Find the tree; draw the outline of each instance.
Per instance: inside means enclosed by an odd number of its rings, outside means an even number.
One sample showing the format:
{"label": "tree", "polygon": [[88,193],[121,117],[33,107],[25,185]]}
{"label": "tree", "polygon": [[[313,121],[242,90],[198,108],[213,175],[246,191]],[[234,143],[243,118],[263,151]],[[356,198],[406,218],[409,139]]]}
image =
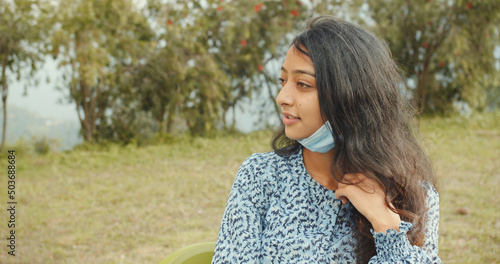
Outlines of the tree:
{"label": "tree", "polygon": [[[219,3],[206,10],[199,18],[199,23],[206,26],[206,34],[199,36],[199,41],[206,43],[220,69],[230,79],[230,84],[225,92],[226,97],[222,105],[224,115],[222,120],[226,121],[225,115],[229,109],[235,110],[239,101],[245,98],[252,99],[254,94],[263,93],[264,88],[268,88],[267,93],[273,94],[273,87],[277,87],[277,77],[274,72],[270,74],[263,70],[267,68],[265,64],[272,64],[282,59],[288,49],[290,34],[298,29],[308,14],[307,9],[300,1],[235,1]],[[232,129],[234,129],[235,115],[233,111]],[[273,98],[270,102],[275,105]]]}
{"label": "tree", "polygon": [[[203,48],[193,36],[199,33],[198,28],[187,22],[193,19],[188,13],[187,2],[178,5],[173,3],[154,3],[152,0],[149,4],[150,18],[155,26],[154,31],[158,33],[153,44],[153,48],[133,70],[133,86],[128,97],[132,97],[138,100],[140,106],[140,110],[151,113],[158,124],[160,133],[172,131],[174,116],[188,119],[189,115],[184,114],[187,108],[195,105],[188,102],[190,98],[197,98],[195,88],[203,79],[216,80],[221,78],[206,77],[207,73],[214,72],[218,66],[205,67],[201,60],[204,58]],[[213,120],[207,119],[207,123]]]}
{"label": "tree", "polygon": [[142,70],[140,76],[143,84],[148,87],[142,87],[145,109],[156,109],[157,120],[162,120],[162,115],[167,115],[167,125],[173,113],[183,116],[192,134],[206,135],[215,130],[229,127],[226,122],[228,112],[235,109],[239,101],[245,98],[251,98],[253,94],[277,87],[277,78],[270,77],[265,71],[266,65],[282,58],[286,52],[289,42],[285,40],[289,32],[293,32],[305,18],[307,8],[298,1],[217,1],[211,0],[203,3],[199,1],[171,1],[164,3],[160,1],[150,1],[150,9],[159,32],[164,32],[159,35],[158,43],[163,43]]}
{"label": "tree", "polygon": [[372,24],[377,33],[386,40],[395,58],[409,76],[410,84],[421,111],[432,112],[445,112],[450,109],[453,101],[463,101],[475,108],[481,110],[486,106],[486,89],[499,80],[495,78],[499,71],[494,67],[495,59],[492,52],[499,45],[500,3],[495,0],[473,1],[441,1],[437,0],[419,1],[381,1],[367,0],[369,20],[367,24]]}
{"label": "tree", "polygon": [[[3,118],[1,152],[5,151],[4,150],[7,124],[7,101],[9,89],[8,84],[8,74],[15,75],[19,80],[23,74],[33,75],[37,69],[37,64],[41,63],[44,50],[43,40],[48,28],[47,24],[43,23],[48,15],[50,10],[46,2],[37,0],[18,0],[14,1],[4,0],[0,0],[0,63],[1,67],[0,84],[2,88]],[[26,74],[25,70],[29,70]]]}
{"label": "tree", "polygon": [[76,1],[60,1],[57,12],[52,41],[53,55],[61,60],[60,67],[65,70],[63,77],[70,92],[70,100],[75,103],[81,125],[84,140],[91,142],[99,141],[105,133],[110,133],[110,117],[112,113],[111,104],[116,102],[118,91],[117,87],[125,80],[123,73],[139,60],[142,49],[147,49],[153,34],[144,14],[136,11],[136,7],[131,0],[80,0]]}

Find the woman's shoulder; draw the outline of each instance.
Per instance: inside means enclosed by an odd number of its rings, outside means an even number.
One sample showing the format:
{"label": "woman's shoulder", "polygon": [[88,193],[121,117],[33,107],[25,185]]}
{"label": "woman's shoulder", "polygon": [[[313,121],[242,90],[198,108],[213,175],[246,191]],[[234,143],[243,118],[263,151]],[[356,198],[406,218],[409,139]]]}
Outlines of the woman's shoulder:
{"label": "woman's shoulder", "polygon": [[278,179],[273,179],[282,173],[276,173],[294,164],[299,160],[301,156],[297,153],[293,154],[289,156],[284,156],[280,155],[273,151],[268,152],[260,153],[254,153],[243,162],[240,167],[238,174],[243,174],[256,180],[259,179],[264,180],[262,179],[273,181]]}
{"label": "woman's shoulder", "polygon": [[275,151],[268,151],[270,152],[258,153],[254,153],[243,162],[242,166],[257,166],[261,167],[267,165],[274,165],[278,164],[282,162],[290,162],[296,160],[299,156],[297,155],[298,153],[293,154],[289,156],[285,156],[277,154]]}

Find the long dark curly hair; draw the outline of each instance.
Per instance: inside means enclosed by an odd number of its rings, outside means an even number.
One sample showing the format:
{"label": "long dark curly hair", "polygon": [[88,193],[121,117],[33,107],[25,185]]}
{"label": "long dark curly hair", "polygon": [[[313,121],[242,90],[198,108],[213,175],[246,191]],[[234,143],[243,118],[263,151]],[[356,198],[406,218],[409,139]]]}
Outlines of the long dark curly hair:
{"label": "long dark curly hair", "polygon": [[[310,19],[305,30],[294,38],[292,45],[299,51],[311,58],[314,65],[321,114],[331,123],[333,136],[336,143],[336,151],[331,165],[333,177],[340,182],[347,173],[361,173],[379,183],[386,192],[386,204],[392,203],[402,220],[412,223],[414,227],[408,234],[409,242],[414,245],[422,245],[425,239],[426,207],[426,193],[423,186],[424,181],[435,185],[434,174],[429,160],[419,143],[415,105],[405,89],[403,74],[394,61],[387,46],[374,35],[361,27],[332,16],[321,16]],[[364,216],[357,212],[358,218],[355,229],[357,241],[357,258],[360,263],[367,263],[376,253],[373,237],[370,232],[371,224]],[[287,138],[282,127],[273,137],[272,144],[274,151],[280,155],[289,156],[301,147],[296,141]]]}

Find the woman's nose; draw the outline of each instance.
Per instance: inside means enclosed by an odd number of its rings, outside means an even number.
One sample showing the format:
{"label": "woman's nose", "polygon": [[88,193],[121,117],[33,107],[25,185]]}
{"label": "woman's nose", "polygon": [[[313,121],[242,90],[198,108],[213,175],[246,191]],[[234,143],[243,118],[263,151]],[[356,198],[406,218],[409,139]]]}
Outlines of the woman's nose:
{"label": "woman's nose", "polygon": [[287,82],[282,88],[279,93],[276,99],[277,104],[280,106],[289,106],[293,105],[293,98],[292,94],[291,87],[290,88]]}

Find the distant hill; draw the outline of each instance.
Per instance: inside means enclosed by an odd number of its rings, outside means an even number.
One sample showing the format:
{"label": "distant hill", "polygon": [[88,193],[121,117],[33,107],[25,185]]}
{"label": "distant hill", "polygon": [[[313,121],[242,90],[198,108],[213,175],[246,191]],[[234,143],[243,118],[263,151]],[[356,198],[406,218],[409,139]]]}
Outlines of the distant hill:
{"label": "distant hill", "polygon": [[[65,150],[70,149],[74,146],[82,142],[82,138],[79,134],[80,125],[76,122],[62,119],[58,119],[46,117],[40,115],[29,111],[9,103],[7,111],[7,127],[6,140],[7,144],[14,144],[18,138],[24,137],[24,139],[39,138],[44,136],[51,139],[57,139],[59,150]],[[3,113],[0,109],[0,136],[1,134],[1,127],[3,123]]]}

